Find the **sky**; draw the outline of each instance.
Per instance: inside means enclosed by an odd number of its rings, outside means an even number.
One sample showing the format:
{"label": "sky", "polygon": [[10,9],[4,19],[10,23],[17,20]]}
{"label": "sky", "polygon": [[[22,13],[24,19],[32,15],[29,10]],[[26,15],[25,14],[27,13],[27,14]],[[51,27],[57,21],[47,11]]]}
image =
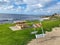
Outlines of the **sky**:
{"label": "sky", "polygon": [[31,15],[29,14],[38,15],[50,15],[56,13],[60,13],[60,0],[0,0],[0,13],[4,13],[17,14],[28,14]]}

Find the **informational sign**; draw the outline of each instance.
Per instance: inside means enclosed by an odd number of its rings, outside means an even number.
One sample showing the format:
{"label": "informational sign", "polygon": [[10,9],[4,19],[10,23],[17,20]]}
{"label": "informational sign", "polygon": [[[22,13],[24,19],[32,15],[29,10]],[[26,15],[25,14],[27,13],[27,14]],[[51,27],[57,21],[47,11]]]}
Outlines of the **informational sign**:
{"label": "informational sign", "polygon": [[36,36],[35,34],[36,38],[40,38],[45,37],[46,34],[36,34]]}

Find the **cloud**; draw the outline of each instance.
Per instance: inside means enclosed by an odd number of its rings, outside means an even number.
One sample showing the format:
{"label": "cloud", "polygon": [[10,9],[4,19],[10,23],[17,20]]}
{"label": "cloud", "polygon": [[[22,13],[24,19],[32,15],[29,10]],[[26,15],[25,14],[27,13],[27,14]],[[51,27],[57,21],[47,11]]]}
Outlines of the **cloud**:
{"label": "cloud", "polygon": [[60,5],[60,2],[57,2],[58,5]]}
{"label": "cloud", "polygon": [[11,2],[8,0],[4,0],[4,2]]}
{"label": "cloud", "polygon": [[26,11],[32,11],[38,8],[42,8],[44,6],[40,4],[36,4],[34,5],[27,5]]}
{"label": "cloud", "polygon": [[45,11],[47,15],[48,14],[52,14],[60,12],[60,5],[58,1],[56,4],[47,8],[43,9],[44,10],[41,12]]}
{"label": "cloud", "polygon": [[40,9],[44,7],[45,7],[45,5],[49,4],[51,2],[55,0],[31,0],[33,1],[29,0],[24,0],[24,1],[27,5],[26,11],[30,11],[28,12]]}
{"label": "cloud", "polygon": [[[31,13],[34,12],[32,13],[43,14],[48,14],[55,13],[59,12],[60,8],[60,2],[56,0],[46,0],[42,1],[44,0],[39,0],[41,3],[38,2],[37,4],[37,0],[34,4],[33,2],[35,1],[33,0],[32,4],[31,1],[29,1],[31,3],[26,3],[28,4],[26,10],[26,11]],[[48,3],[50,6],[48,7],[47,5],[46,8],[45,7]],[[53,2],[54,4],[53,5],[49,3]],[[24,1],[26,1],[29,2],[27,0]],[[54,3],[55,2],[57,3]],[[41,6],[38,6],[39,5]]]}
{"label": "cloud", "polygon": [[10,10],[14,8],[14,6],[12,5],[5,7],[5,10]]}
{"label": "cloud", "polygon": [[24,4],[25,3],[21,0],[14,0],[14,1],[16,5]]}
{"label": "cloud", "polygon": [[0,10],[9,10],[13,9],[13,6],[12,5],[10,6],[4,7],[2,6],[1,5]]}
{"label": "cloud", "polygon": [[[18,6],[17,9],[20,5],[22,5],[22,4],[27,4],[27,8],[26,9],[30,7],[32,10],[33,8],[39,8],[44,6],[43,4],[51,2],[52,0],[33,0],[31,1],[31,0],[13,0],[13,2],[12,2],[12,0],[0,0],[1,3],[0,3],[0,5],[3,5],[3,8],[5,6],[7,7],[6,5],[10,6],[11,9],[11,5],[14,5],[14,6],[16,5]],[[11,4],[14,3],[14,4]],[[16,4],[14,5],[14,4]],[[22,8],[23,8],[23,7]]]}
{"label": "cloud", "polygon": [[42,3],[43,4],[44,3],[48,3],[52,1],[53,0],[25,0],[23,1],[27,4],[31,4],[29,5],[33,4]]}
{"label": "cloud", "polygon": [[[42,14],[45,13],[43,14],[47,13],[58,12],[59,10],[57,9],[60,9],[60,1],[54,0],[0,0],[0,10],[6,10],[11,11],[9,10],[20,12],[27,13],[25,14],[30,13]],[[54,4],[53,5],[51,4],[53,1]],[[54,3],[55,2],[57,3]],[[56,9],[56,10],[55,11],[55,9]]]}

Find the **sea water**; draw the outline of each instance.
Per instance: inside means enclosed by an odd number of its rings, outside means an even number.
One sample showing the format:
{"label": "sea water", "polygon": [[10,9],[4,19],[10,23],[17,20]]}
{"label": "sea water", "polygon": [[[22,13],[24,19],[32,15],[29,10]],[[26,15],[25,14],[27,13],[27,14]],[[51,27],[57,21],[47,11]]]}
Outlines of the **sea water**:
{"label": "sea water", "polygon": [[39,20],[40,18],[40,16],[32,15],[24,15],[12,14],[2,14],[4,15],[0,15],[0,23],[12,23],[13,21],[22,20]]}

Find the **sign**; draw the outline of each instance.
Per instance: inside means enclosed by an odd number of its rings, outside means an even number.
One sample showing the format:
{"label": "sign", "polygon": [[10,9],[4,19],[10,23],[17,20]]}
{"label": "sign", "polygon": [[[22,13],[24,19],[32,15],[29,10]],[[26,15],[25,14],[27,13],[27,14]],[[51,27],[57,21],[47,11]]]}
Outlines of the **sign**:
{"label": "sign", "polygon": [[36,34],[36,36],[35,34],[36,38],[40,38],[45,37],[46,34]]}

